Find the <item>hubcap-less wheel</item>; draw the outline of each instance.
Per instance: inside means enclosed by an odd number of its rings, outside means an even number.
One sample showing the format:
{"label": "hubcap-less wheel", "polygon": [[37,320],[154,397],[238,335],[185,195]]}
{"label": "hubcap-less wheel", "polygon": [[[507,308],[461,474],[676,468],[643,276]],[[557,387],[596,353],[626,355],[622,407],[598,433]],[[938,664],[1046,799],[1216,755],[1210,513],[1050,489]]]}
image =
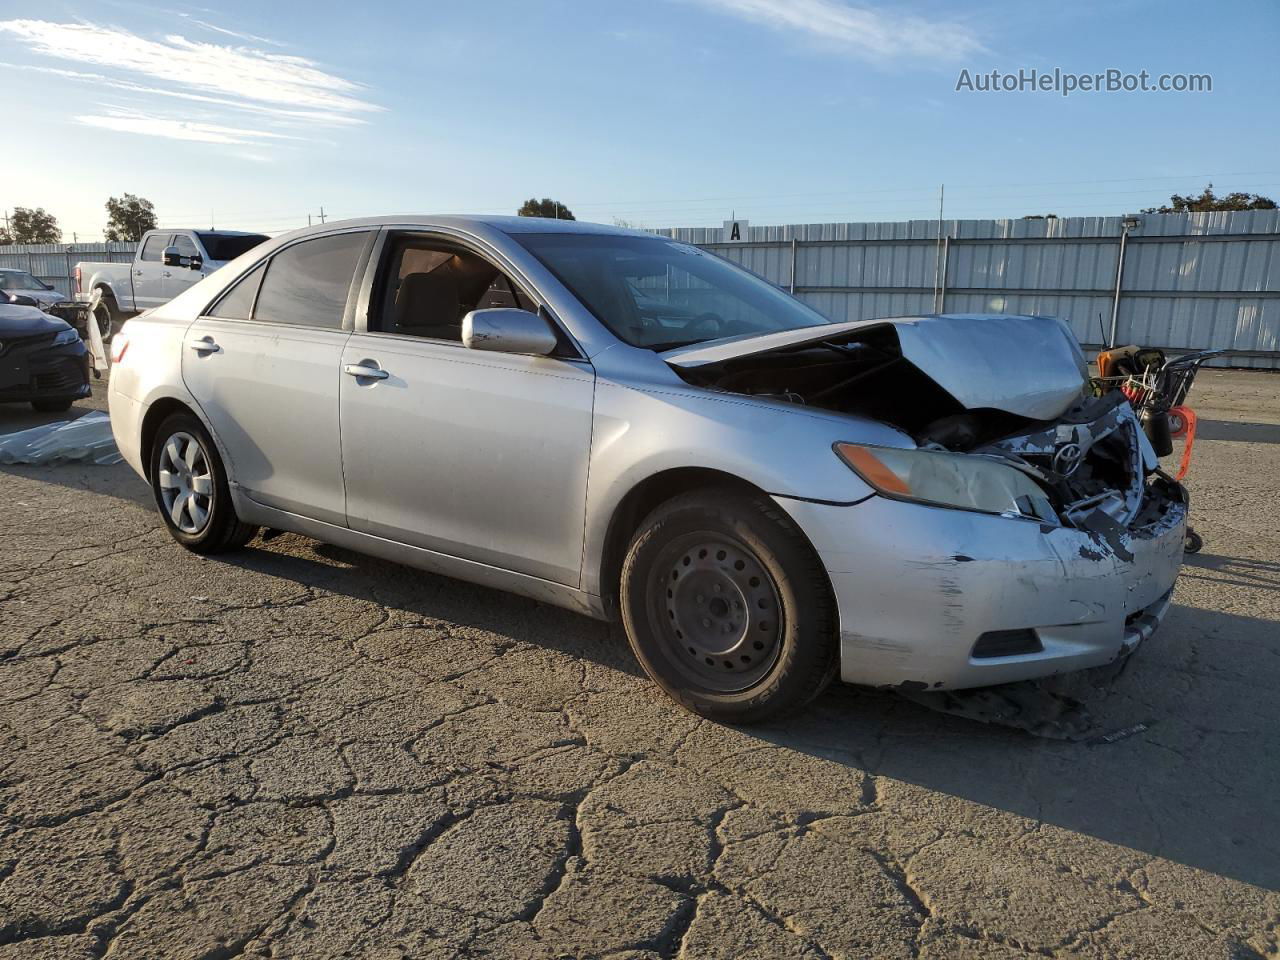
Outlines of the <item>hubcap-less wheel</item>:
{"label": "hubcap-less wheel", "polygon": [[771,669],[779,654],[783,632],[782,611],[777,588],[753,552],[735,541],[704,534],[682,537],[666,546],[655,565],[651,588],[662,603],[661,627],[666,655],[682,676],[696,686],[719,692],[733,692],[752,686]]}
{"label": "hubcap-less wheel", "polygon": [[99,303],[94,313],[94,320],[97,322],[101,339],[105,341],[111,338],[112,334],[112,317],[110,309],[103,303]]}
{"label": "hubcap-less wheel", "polygon": [[214,481],[207,456],[199,441],[189,433],[177,432],[170,436],[161,450],[158,474],[159,486],[165,509],[174,525],[185,534],[199,534],[209,522],[214,490]]}

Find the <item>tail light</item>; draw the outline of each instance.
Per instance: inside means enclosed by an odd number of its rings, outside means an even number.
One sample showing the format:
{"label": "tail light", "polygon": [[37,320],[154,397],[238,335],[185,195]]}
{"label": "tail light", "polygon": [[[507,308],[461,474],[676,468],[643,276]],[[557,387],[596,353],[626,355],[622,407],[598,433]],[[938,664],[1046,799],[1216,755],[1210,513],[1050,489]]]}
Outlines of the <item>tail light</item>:
{"label": "tail light", "polygon": [[118,364],[122,362],[129,344],[128,336],[121,330],[115,334],[111,342],[111,349],[110,360],[113,365]]}
{"label": "tail light", "polygon": [[74,291],[78,293],[82,292],[82,275],[81,268],[78,264],[74,269]]}

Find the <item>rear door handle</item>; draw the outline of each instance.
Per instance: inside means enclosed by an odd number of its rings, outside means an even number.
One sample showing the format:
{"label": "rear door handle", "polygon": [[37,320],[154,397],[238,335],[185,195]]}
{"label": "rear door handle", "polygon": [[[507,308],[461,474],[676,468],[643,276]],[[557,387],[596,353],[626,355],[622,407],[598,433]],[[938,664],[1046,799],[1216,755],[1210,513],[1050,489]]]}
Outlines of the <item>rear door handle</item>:
{"label": "rear door handle", "polygon": [[390,375],[387,371],[371,365],[366,362],[357,364],[346,364],[343,369],[346,374],[360,379],[383,380],[387,379]]}
{"label": "rear door handle", "polygon": [[201,354],[208,353],[217,353],[223,350],[211,337],[205,337],[188,341],[189,348],[196,352]]}
{"label": "rear door handle", "polygon": [[162,273],[162,277],[167,278],[171,277],[171,273],[169,271],[165,271]]}

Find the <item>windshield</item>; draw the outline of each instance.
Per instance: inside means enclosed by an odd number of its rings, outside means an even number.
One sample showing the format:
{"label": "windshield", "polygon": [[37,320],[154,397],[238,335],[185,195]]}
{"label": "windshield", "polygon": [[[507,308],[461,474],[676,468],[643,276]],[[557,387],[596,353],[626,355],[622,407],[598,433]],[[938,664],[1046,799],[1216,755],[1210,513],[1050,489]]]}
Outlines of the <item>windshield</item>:
{"label": "windshield", "polygon": [[234,235],[214,233],[198,233],[199,237],[210,258],[216,261],[228,261],[232,260],[268,239],[265,235],[250,234],[246,235]]}
{"label": "windshield", "polygon": [[751,335],[826,324],[830,321],[759,277],[694,246],[662,238],[554,233],[550,234],[518,234],[513,237],[550,269],[616,336],[630,344],[660,350],[727,337]]}
{"label": "windshield", "polygon": [[53,289],[25,271],[7,271],[0,271],[0,289],[7,290],[47,290]]}

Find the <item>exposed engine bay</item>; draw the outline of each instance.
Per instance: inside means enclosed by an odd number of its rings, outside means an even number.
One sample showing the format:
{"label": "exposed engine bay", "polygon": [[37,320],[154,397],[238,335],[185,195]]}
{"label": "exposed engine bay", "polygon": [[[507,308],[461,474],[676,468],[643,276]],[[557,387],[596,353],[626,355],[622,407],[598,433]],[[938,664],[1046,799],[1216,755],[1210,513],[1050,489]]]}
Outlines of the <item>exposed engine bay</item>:
{"label": "exposed engine bay", "polygon": [[[683,380],[700,386],[875,419],[907,433],[920,448],[1000,458],[1031,476],[1044,490],[1060,522],[1096,533],[1124,555],[1119,533],[1157,522],[1171,499],[1183,500],[1181,487],[1158,474],[1158,461],[1132,408],[1121,392],[1093,396],[1080,351],[1068,332],[1069,345],[1062,345],[1062,326],[1049,318],[1009,317],[1008,321],[1053,325],[1034,329],[1038,339],[1029,352],[1016,342],[1000,343],[986,331],[953,329],[925,328],[923,339],[917,326],[936,318],[843,326],[838,336],[698,362],[700,356],[672,364]],[[1021,382],[1011,386],[1000,378],[999,367],[1019,368]],[[1039,360],[1044,360],[1043,383],[1035,380]],[[965,392],[968,406],[952,391]],[[1036,393],[1019,392],[1028,383]]]}

